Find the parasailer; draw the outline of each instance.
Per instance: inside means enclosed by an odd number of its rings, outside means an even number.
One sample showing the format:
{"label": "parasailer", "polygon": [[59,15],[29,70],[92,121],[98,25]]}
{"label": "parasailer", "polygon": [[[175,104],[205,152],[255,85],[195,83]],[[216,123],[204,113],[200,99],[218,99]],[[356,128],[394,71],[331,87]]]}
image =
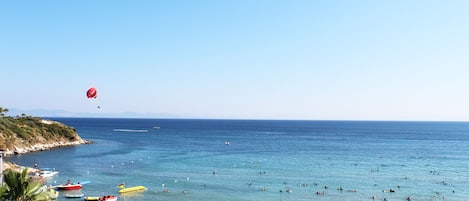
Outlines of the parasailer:
{"label": "parasailer", "polygon": [[[86,97],[89,99],[97,99],[97,89],[94,87],[92,87],[88,89],[86,93]],[[101,107],[98,103],[97,108],[97,109],[101,109]],[[93,100],[92,102],[94,102]]]}
{"label": "parasailer", "polygon": [[97,92],[96,88],[92,87],[89,89],[88,90],[86,94],[88,99],[89,98],[97,98]]}

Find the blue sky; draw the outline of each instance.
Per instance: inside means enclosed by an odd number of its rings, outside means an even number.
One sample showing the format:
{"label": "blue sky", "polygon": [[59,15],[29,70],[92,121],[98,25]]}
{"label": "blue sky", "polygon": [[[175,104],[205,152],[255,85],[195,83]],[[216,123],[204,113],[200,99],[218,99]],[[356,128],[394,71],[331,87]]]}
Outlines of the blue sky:
{"label": "blue sky", "polygon": [[[426,120],[469,121],[469,24],[469,1],[275,1],[251,0],[221,1],[109,1],[32,1],[0,1],[0,63],[2,86],[0,90],[0,106],[41,115],[143,117],[266,119],[359,120]],[[98,99],[86,100],[85,91],[92,86],[98,88]]]}

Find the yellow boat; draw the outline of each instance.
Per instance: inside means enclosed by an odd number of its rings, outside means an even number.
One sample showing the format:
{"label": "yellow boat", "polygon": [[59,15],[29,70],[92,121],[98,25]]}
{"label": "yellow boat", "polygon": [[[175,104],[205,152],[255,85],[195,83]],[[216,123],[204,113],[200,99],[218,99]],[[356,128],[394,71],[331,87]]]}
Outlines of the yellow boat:
{"label": "yellow boat", "polygon": [[96,197],[88,196],[83,199],[86,201],[98,201],[100,197]]}
{"label": "yellow boat", "polygon": [[126,193],[138,191],[143,191],[147,189],[146,187],[142,186],[135,186],[133,187],[129,187],[120,189],[119,192],[120,193]]}

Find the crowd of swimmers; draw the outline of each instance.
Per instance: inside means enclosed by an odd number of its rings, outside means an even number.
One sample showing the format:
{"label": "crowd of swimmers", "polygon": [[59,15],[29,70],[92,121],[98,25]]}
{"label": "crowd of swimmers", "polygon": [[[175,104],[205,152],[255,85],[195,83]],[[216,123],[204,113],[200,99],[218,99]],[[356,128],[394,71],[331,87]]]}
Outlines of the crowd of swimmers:
{"label": "crowd of swimmers", "polygon": [[[330,188],[326,185],[322,187],[321,186],[322,190],[316,191],[315,194],[319,196],[323,196],[326,195],[327,191]],[[358,191],[355,189],[349,189],[345,190],[342,186],[338,186],[336,190],[341,192],[344,191],[352,193],[354,193]],[[282,193],[284,192],[288,193],[292,193],[293,191],[292,189],[287,187],[288,188],[283,188],[278,191]],[[381,191],[384,193],[394,193],[397,191],[392,188],[387,189]],[[298,183],[299,188],[300,187],[307,187],[310,185],[307,183]],[[267,186],[262,186],[259,190],[264,192],[268,190]],[[164,184],[162,184],[163,189],[162,192],[167,193],[171,192],[167,189],[166,189]],[[407,201],[411,201],[413,197],[409,196],[404,199]],[[268,173],[264,171],[260,171],[258,175],[264,175]],[[377,198],[374,194],[371,198],[374,201],[378,200],[377,199]],[[182,192],[184,194],[189,194],[189,191],[188,191],[184,189]],[[248,182],[247,184],[250,188],[253,184],[252,182]],[[212,174],[215,175],[217,174],[217,171],[212,171]],[[314,182],[313,185],[318,187],[318,183]],[[402,187],[399,185],[397,185],[397,189],[399,189]],[[383,198],[383,201],[388,201],[387,198]],[[284,185],[288,184],[286,183],[288,182],[283,182]],[[204,184],[202,185],[205,187],[208,185]],[[188,176],[186,179],[189,180]],[[176,184],[177,180],[175,180]]]}
{"label": "crowd of swimmers", "polygon": [[[314,192],[317,195],[326,195],[326,191],[329,187],[324,185],[323,190]],[[289,193],[293,192],[292,189],[288,188],[284,189],[280,189],[279,192],[285,192]],[[391,188],[389,189],[384,190],[381,192],[388,193],[394,193],[397,191]],[[309,185],[306,183],[301,183],[297,185],[301,187],[306,187]],[[357,190],[353,189],[349,189],[345,191],[353,193],[357,192]],[[267,187],[266,186],[262,186],[264,187],[261,187],[260,191],[267,191]],[[344,191],[344,188],[341,186],[340,185],[337,189],[337,191]],[[407,201],[411,201],[411,196],[409,196],[404,199]],[[373,201],[374,201],[378,198],[374,195],[371,197]],[[251,186],[252,184],[252,182],[248,182],[248,185]],[[384,198],[383,201],[387,201],[387,198]],[[319,184],[315,183],[313,184],[316,186]],[[397,188],[400,189],[400,187],[398,184]],[[286,184],[286,182],[283,183]]]}

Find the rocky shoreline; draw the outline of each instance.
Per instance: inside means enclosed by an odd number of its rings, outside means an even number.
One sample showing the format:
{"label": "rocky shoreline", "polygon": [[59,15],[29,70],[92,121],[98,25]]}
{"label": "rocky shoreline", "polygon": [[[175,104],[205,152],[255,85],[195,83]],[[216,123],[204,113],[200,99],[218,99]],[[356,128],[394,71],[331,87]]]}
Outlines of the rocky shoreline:
{"label": "rocky shoreline", "polygon": [[49,150],[63,147],[80,145],[83,144],[90,144],[91,142],[92,141],[84,140],[76,140],[78,141],[64,142],[64,141],[49,143],[41,143],[25,147],[20,147],[14,146],[14,149],[10,150],[8,149],[4,151],[5,156],[6,155],[21,154],[32,152],[46,151]]}
{"label": "rocky shoreline", "polygon": [[14,170],[15,171],[19,172],[24,171],[22,170],[26,168],[28,169],[28,173],[34,173],[39,171],[39,169],[31,167],[21,166],[17,164],[15,164],[11,162],[3,161],[3,167],[2,171],[4,171],[10,169]]}

